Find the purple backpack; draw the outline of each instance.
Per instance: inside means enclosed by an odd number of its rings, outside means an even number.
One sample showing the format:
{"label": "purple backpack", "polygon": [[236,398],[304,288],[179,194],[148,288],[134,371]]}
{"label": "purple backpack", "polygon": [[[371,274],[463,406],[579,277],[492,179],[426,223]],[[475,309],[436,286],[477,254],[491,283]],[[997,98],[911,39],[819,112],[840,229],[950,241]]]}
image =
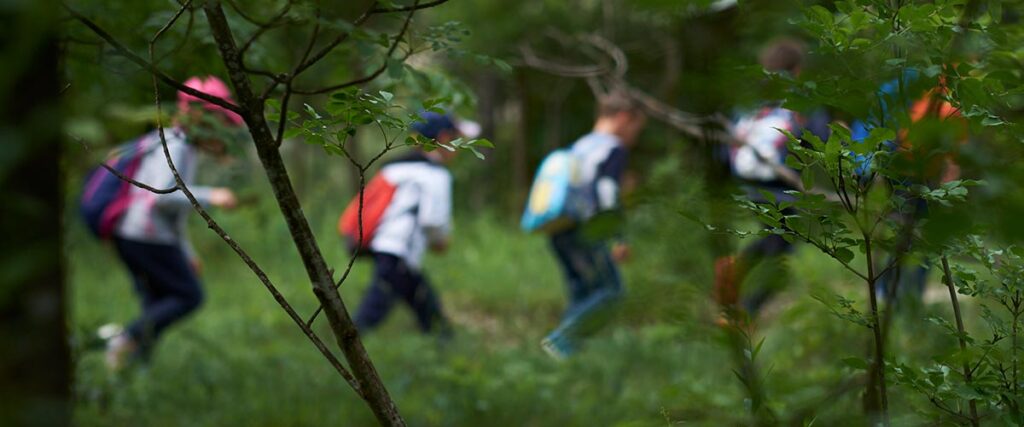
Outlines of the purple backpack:
{"label": "purple backpack", "polygon": [[[91,171],[87,176],[80,201],[79,211],[88,227],[98,238],[106,240],[111,238],[115,228],[129,207],[132,184],[123,180],[100,165]],[[129,178],[134,178],[144,156],[150,151],[148,144],[149,138],[143,137],[137,141],[124,144],[116,148],[105,164]]]}

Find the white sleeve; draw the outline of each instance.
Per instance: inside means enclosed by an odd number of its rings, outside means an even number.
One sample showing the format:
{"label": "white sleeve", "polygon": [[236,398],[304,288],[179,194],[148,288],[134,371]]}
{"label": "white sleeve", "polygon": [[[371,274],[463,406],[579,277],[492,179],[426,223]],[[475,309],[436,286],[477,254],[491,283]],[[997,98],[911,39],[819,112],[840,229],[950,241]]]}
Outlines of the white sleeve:
{"label": "white sleeve", "polygon": [[[191,185],[195,171],[196,153],[194,148],[190,146],[184,141],[176,141],[172,143],[168,140],[168,151],[175,166],[181,175],[183,180],[200,204],[207,206],[210,192],[209,187]],[[157,171],[153,171],[156,182],[150,184],[160,188],[167,188],[177,185],[173,173],[166,164],[166,156],[161,147],[157,146],[149,155],[157,157]],[[162,210],[175,211],[191,209],[191,203],[182,191],[176,191],[168,194],[157,194],[155,201],[155,207]]]}
{"label": "white sleeve", "polygon": [[614,209],[618,205],[619,197],[619,185],[612,177],[603,176],[598,178],[596,185],[597,206],[599,211],[605,211]]}
{"label": "white sleeve", "polygon": [[452,177],[447,171],[431,174],[422,182],[419,202],[418,221],[425,231],[430,242],[440,242],[447,239],[451,231],[452,191]]}

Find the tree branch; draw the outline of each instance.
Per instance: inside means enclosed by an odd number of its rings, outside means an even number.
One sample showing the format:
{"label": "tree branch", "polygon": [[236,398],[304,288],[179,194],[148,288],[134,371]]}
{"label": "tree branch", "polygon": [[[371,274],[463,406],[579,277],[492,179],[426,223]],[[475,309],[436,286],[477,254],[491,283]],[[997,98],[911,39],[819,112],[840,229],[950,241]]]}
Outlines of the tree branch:
{"label": "tree branch", "polygon": [[79,21],[105,41],[121,54],[144,69],[164,83],[180,91],[237,113],[242,111],[237,105],[233,104],[222,98],[188,87],[167,75],[153,64],[140,57],[132,52],[95,23],[68,6],[64,4],[64,8],[71,14],[73,18]]}
{"label": "tree branch", "polygon": [[238,97],[240,105],[244,106],[242,116],[248,125],[257,153],[272,189],[276,201],[304,266],[314,294],[325,309],[329,325],[338,345],[342,349],[354,377],[359,386],[358,391],[380,423],[389,426],[404,426],[405,424],[360,339],[359,334],[337,290],[333,286],[332,272],[322,254],[290,180],[287,169],[263,113],[265,101],[257,97],[253,91],[249,77],[242,69],[237,52],[237,44],[221,5],[218,1],[207,1],[203,7],[213,36]]}
{"label": "tree branch", "polygon": [[[352,32],[346,31],[339,35],[333,40],[299,65],[292,74],[295,78],[321,60],[349,37]],[[377,1],[373,1],[370,6],[352,23],[353,27],[359,27],[369,19],[373,14],[373,10],[377,5]]]}
{"label": "tree branch", "polygon": [[[175,192],[180,188],[176,185],[165,189],[159,189],[133,179],[133,178],[127,176],[107,164],[105,160],[99,163],[99,165],[121,180],[137,187],[156,194],[169,194]],[[79,137],[71,136],[74,139],[80,143],[85,148],[87,152],[91,152],[91,149],[87,143]]]}
{"label": "tree branch", "polygon": [[[958,342],[961,351],[965,353],[967,349],[966,332],[964,326],[957,294],[947,256],[943,255],[941,260],[944,276],[944,280],[949,292],[953,309],[958,333]],[[980,425],[976,400],[974,399],[968,399],[971,425],[976,427]],[[964,361],[962,366],[965,384],[970,387],[972,383],[972,371],[967,361]]]}
{"label": "tree branch", "polygon": [[[204,220],[210,229],[214,231],[245,263],[272,295],[275,300],[324,356],[335,369],[356,392],[361,394],[359,385],[339,361],[314,332],[303,323],[301,318],[287,300],[277,289],[258,265],[241,247],[235,240],[231,238],[203,207],[188,188],[176,167],[171,156],[167,143],[162,120],[162,106],[157,77],[154,73],[153,77],[154,101],[157,112],[157,127],[160,141],[167,164],[173,175],[176,183],[175,189],[180,189],[189,200],[193,208]],[[161,35],[174,23],[175,17],[163,28],[154,35],[149,44],[149,53],[151,60],[155,55],[155,45]]]}
{"label": "tree branch", "polygon": [[[345,282],[351,271],[358,252],[363,243],[363,224],[362,215],[364,203],[365,174],[369,167],[371,166],[393,148],[394,138],[388,140],[385,132],[380,123],[376,123],[382,133],[386,142],[385,146],[376,156],[371,159],[364,165],[358,163],[343,147],[342,152],[352,165],[358,169],[359,175],[359,191],[357,204],[358,218],[357,216],[358,232],[358,238],[356,242],[355,248],[350,255],[350,259],[342,276],[335,284],[335,288],[338,288]],[[322,303],[306,321],[307,325],[311,325],[317,318],[323,309]]]}
{"label": "tree branch", "polygon": [[267,23],[259,23],[249,18],[235,5],[234,1],[228,2],[236,12],[248,21],[254,23],[257,27],[253,34],[245,41],[239,49],[239,57],[241,62],[245,64],[244,58],[245,54],[254,43],[260,37],[267,31],[278,25],[279,21],[286,15],[293,5],[294,0],[289,0],[283,8],[277,13]]}
{"label": "tree branch", "polygon": [[373,8],[371,13],[379,14],[397,12],[411,12],[417,10],[431,8],[445,3],[449,0],[436,0],[421,4],[418,4],[418,1],[411,6],[390,8]]}
{"label": "tree branch", "polygon": [[[294,93],[305,94],[321,94],[364,83],[374,80],[386,70],[391,57],[409,28],[413,16],[417,8],[412,8],[408,13],[402,27],[384,57],[383,64],[372,73],[366,76],[348,82],[313,90],[308,90],[294,89]],[[418,4],[419,0],[414,0],[414,6]],[[409,57],[407,54],[403,60]],[[297,73],[293,72],[293,76]]]}

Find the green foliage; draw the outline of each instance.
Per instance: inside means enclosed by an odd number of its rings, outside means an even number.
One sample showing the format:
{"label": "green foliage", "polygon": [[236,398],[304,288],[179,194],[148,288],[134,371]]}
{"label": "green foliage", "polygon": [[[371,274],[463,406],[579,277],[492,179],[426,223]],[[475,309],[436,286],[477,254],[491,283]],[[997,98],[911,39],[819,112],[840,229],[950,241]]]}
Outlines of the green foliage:
{"label": "green foliage", "polygon": [[[964,349],[952,348],[934,355],[931,362],[917,367],[901,364],[893,367],[896,383],[925,396],[931,401],[930,408],[921,408],[937,417],[952,415],[964,420],[967,416],[962,409],[968,401],[977,402],[980,411],[1006,424],[1018,424],[1024,420],[1020,407],[1023,398],[1019,383],[1019,335],[1024,307],[1021,292],[1024,287],[1024,263],[1015,247],[999,250],[986,249],[978,236],[971,236],[954,244],[950,252],[973,259],[982,269],[981,273],[965,265],[954,265],[952,279],[958,293],[978,300],[983,321],[981,330],[973,333],[961,332],[945,318],[933,317],[928,319],[952,340],[963,340],[967,345]],[[965,371],[970,373],[971,378],[966,377]]]}
{"label": "green foliage", "polygon": [[[398,146],[467,151],[486,161],[455,164],[458,230],[451,256],[431,260],[428,267],[461,333],[448,349],[408,334],[409,319],[396,320],[368,343],[407,419],[427,425],[657,425],[680,422],[703,424],[865,425],[857,392],[877,361],[869,357],[864,328],[886,328],[888,377],[905,392],[891,395],[894,420],[905,425],[962,421],[965,402],[977,401],[988,419],[1021,423],[1017,386],[1020,250],[988,251],[980,241],[960,242],[965,232],[981,232],[994,248],[1024,236],[1022,127],[1024,46],[1020,1],[936,1],[740,2],[736,9],[714,10],[710,1],[451,2],[429,13],[417,13],[405,37],[395,37],[405,15],[386,16],[368,26],[353,26],[364,4],[325,4],[318,14],[313,1],[259,0],[238,3],[258,23],[290,4],[286,17],[248,50],[245,61],[254,69],[290,70],[314,25],[326,39],[348,32],[349,41],[294,83],[308,89],[356,80],[382,70],[373,82],[327,94],[266,101],[266,119],[282,129],[284,154],[326,253],[336,265],[348,260],[342,246],[329,237],[352,180],[334,154],[360,164]],[[599,32],[619,45],[631,60],[627,81],[688,112],[711,113],[774,99],[804,113],[824,106],[842,123],[861,118],[873,125],[869,137],[859,142],[838,122],[824,141],[804,131],[799,140],[790,134],[788,165],[799,172],[803,186],[824,191],[763,194],[768,203],[737,200],[750,219],[723,226],[737,214],[714,203],[734,188],[717,180],[713,146],[696,145],[655,124],[630,155],[640,182],[624,225],[638,255],[625,271],[628,294],[620,321],[578,360],[559,367],[546,360],[535,345],[565,305],[557,271],[541,242],[508,229],[509,217],[517,213],[532,163],[591,128],[593,99],[586,85],[518,68],[519,46],[525,43],[568,63],[594,61],[560,36]],[[287,425],[366,424],[373,420],[261,291],[228,288],[256,283],[228,252],[195,229],[209,268],[210,303],[194,320],[170,334],[152,368],[118,383],[105,377],[96,354],[79,355],[78,414],[81,424]],[[100,146],[135,135],[154,118],[150,78],[77,26],[67,26],[63,70],[70,83],[66,130]],[[795,272],[788,290],[738,345],[708,326],[713,233],[742,237],[774,234],[807,244],[784,264]],[[273,204],[253,196],[268,193],[262,178],[245,163],[216,171],[254,202],[237,212],[217,217],[245,245],[306,314],[314,306],[291,247]],[[961,332],[942,302],[888,318],[865,309],[873,283],[897,264],[881,263],[885,256],[929,260],[957,254],[955,285],[964,299],[968,332]],[[98,323],[130,317],[134,305],[126,279],[95,265],[114,265],[113,257],[71,232],[68,251],[73,266],[75,339],[83,339]],[[204,19],[189,12],[157,48],[160,66],[172,76],[224,73]],[[138,52],[178,6],[179,2],[115,2],[73,1]],[[421,110],[476,112],[497,149],[487,139],[441,143],[406,134]],[[810,61],[799,76],[768,73],[754,65],[757,49],[780,34],[800,34],[810,40]],[[927,119],[912,123],[907,105],[943,81],[947,90],[941,96],[964,117],[965,125]],[[936,161],[955,153],[967,173],[945,183],[929,174]],[[370,272],[361,264],[342,290],[347,301],[358,300]],[[257,33],[258,25],[230,10],[227,18],[242,40]],[[767,266],[752,273],[751,286],[766,284],[776,272]],[[927,219],[909,225],[902,217],[917,213],[919,199],[929,206]],[[676,213],[716,220],[702,228],[678,219]],[[74,156],[67,162],[74,173],[95,161]],[[890,80],[898,83],[894,95],[878,92]],[[964,362],[975,370],[972,382],[961,373]],[[893,144],[893,140],[913,140],[912,150]],[[971,142],[960,145],[965,127]]]}

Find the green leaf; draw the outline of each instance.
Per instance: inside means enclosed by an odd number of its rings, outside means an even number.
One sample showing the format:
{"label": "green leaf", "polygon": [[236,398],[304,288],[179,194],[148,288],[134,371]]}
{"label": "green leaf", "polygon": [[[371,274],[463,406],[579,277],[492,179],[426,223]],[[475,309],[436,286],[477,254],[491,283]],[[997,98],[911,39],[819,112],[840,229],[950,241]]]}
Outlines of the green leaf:
{"label": "green leaf", "polygon": [[984,126],[1000,126],[1008,124],[999,117],[992,115],[990,115],[981,120],[981,124]]}
{"label": "green leaf", "polygon": [[479,138],[471,141],[466,144],[470,145],[474,145],[486,148],[490,148],[492,149],[496,147],[492,142],[487,139],[483,138]]}
{"label": "green leaf", "polygon": [[390,79],[398,80],[402,78],[405,72],[405,66],[403,61],[397,58],[392,57],[388,59],[386,65],[387,73]]}
{"label": "green leaf", "polygon": [[869,367],[869,363],[865,359],[857,357],[848,357],[841,359],[842,363],[848,367],[858,370],[867,370]]}
{"label": "green leaf", "polygon": [[819,5],[815,5],[810,7],[809,14],[818,21],[825,25],[830,27],[834,25],[834,18],[832,12],[825,8]]}
{"label": "green leaf", "polygon": [[854,252],[847,248],[837,248],[835,251],[836,258],[840,261],[845,264],[849,264],[854,258]]}
{"label": "green leaf", "polygon": [[308,114],[312,116],[316,119],[322,119],[322,117],[310,104],[306,103],[304,107]]}
{"label": "green leaf", "polygon": [[283,134],[283,139],[287,140],[288,139],[292,139],[303,133],[304,133],[305,129],[298,127],[292,127],[285,130]]}

